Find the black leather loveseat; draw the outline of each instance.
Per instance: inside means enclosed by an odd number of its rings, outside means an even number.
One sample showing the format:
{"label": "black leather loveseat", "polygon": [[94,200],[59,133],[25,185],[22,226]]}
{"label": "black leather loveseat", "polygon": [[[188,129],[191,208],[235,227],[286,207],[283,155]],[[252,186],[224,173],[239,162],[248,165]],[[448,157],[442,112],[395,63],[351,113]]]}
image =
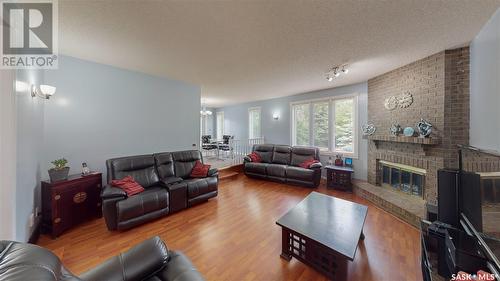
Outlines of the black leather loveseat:
{"label": "black leather loveseat", "polygon": [[[107,178],[108,184],[103,189],[101,196],[103,200],[103,212],[108,230],[123,230],[186,208],[218,195],[218,169],[210,169],[207,178],[190,178],[191,171],[197,160],[203,162],[201,153],[195,149],[189,151],[167,152],[149,155],[131,156],[106,160],[107,170]],[[122,189],[108,185],[112,180],[120,179],[130,175],[146,190],[129,198]]]}
{"label": "black leather loveseat", "polygon": [[0,241],[0,280],[11,281],[25,281],[29,280],[48,281],[58,280],[63,281],[122,281],[126,280],[149,281],[201,281],[205,279],[194,267],[189,259],[183,253],[169,250],[160,237],[154,237],[135,246],[126,252],[112,258],[79,276],[74,275],[64,267],[58,257],[48,250],[32,244],[9,241]]}
{"label": "black leather loveseat", "polygon": [[316,187],[320,184],[321,176],[321,165],[319,164],[314,168],[303,168],[299,166],[303,161],[311,159],[320,160],[319,148],[315,147],[294,146],[266,144],[253,145],[252,152],[259,154],[262,160],[260,163],[254,163],[245,158],[244,165],[244,173],[248,176],[276,181],[286,183],[311,187]]}

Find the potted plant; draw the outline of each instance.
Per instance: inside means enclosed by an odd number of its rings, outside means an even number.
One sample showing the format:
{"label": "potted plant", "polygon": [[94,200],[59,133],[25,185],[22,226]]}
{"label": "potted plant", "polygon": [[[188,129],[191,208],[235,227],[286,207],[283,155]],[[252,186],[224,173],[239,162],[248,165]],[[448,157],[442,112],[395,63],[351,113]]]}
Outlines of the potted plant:
{"label": "potted plant", "polygon": [[48,170],[48,172],[51,182],[53,182],[65,180],[68,178],[70,167],[65,166],[68,162],[66,159],[62,158],[63,159],[58,159],[51,162],[54,166],[54,167]]}

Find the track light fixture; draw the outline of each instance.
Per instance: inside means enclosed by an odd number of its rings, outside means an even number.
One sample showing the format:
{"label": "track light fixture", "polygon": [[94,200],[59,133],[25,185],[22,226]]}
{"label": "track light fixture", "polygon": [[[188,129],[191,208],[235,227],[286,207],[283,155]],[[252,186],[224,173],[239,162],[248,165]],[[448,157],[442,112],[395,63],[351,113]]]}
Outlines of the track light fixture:
{"label": "track light fixture", "polygon": [[346,64],[343,65],[335,66],[331,68],[325,73],[326,75],[326,79],[330,82],[334,80],[334,79],[338,77],[342,74],[347,74],[349,71]]}

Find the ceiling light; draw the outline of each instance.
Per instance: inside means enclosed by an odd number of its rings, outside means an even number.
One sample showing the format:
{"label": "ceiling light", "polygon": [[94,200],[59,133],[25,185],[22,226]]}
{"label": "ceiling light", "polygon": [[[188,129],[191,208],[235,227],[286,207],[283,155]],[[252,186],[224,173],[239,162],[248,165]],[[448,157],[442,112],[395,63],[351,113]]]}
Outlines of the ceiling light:
{"label": "ceiling light", "polygon": [[200,114],[203,116],[212,115],[212,111],[206,109],[206,106],[202,105],[202,109],[200,110]]}
{"label": "ceiling light", "polygon": [[347,74],[349,70],[347,68],[347,64],[343,64],[345,65],[340,65],[331,67],[325,74],[326,74],[326,79],[331,82],[332,81],[336,78],[340,76],[342,74]]}

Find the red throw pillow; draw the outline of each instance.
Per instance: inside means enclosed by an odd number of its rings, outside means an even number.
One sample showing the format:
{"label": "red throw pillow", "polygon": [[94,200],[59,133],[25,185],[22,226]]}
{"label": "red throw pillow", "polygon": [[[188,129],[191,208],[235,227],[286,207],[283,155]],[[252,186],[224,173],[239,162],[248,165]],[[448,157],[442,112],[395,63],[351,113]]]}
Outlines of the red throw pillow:
{"label": "red throw pillow", "polygon": [[306,160],[299,164],[300,167],[304,168],[309,169],[311,165],[315,163],[319,163],[319,161],[314,159],[309,159],[307,160]]}
{"label": "red throw pillow", "polygon": [[197,159],[196,163],[191,172],[190,177],[195,178],[203,178],[208,176],[208,173],[211,166],[209,165],[205,165],[198,160]]}
{"label": "red throw pillow", "polygon": [[111,181],[111,185],[122,189],[126,192],[128,196],[130,196],[143,192],[145,189],[130,176],[126,176],[126,177],[120,180],[115,180]]}
{"label": "red throw pillow", "polygon": [[248,155],[251,158],[252,162],[257,163],[263,162],[262,161],[262,160],[261,156],[257,153],[256,152],[252,152],[252,153]]}

